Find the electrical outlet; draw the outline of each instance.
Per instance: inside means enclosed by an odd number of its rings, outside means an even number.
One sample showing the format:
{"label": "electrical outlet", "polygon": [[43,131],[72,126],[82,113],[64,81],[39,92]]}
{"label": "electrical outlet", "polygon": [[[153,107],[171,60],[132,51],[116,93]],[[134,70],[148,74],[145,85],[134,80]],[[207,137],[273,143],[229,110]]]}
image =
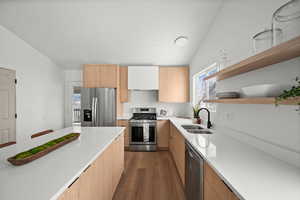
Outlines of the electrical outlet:
{"label": "electrical outlet", "polygon": [[230,112],[231,113],[226,113],[226,119],[230,121],[232,121],[234,118],[234,113]]}

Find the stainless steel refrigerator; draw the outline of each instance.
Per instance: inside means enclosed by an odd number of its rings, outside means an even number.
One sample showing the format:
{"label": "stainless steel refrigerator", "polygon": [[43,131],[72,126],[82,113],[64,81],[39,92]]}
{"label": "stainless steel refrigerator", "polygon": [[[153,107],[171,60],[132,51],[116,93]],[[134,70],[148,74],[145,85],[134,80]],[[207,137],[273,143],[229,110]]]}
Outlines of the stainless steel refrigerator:
{"label": "stainless steel refrigerator", "polygon": [[116,126],[116,89],[110,88],[81,88],[81,126],[97,127],[98,126]]}

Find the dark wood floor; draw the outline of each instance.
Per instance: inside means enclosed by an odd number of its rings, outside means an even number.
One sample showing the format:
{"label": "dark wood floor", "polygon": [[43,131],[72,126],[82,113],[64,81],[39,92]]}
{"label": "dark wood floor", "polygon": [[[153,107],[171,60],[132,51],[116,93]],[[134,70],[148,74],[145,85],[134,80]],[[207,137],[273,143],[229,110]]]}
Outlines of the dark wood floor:
{"label": "dark wood floor", "polygon": [[125,152],[125,168],[124,173],[114,195],[114,200],[185,200],[183,188],[181,184],[180,179],[170,154],[168,151],[162,151],[158,152]]}

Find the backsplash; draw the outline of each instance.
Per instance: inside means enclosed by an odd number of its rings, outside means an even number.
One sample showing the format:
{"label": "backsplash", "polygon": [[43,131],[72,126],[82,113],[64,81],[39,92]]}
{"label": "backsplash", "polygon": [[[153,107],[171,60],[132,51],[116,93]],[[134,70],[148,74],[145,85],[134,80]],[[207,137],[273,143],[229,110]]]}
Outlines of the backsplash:
{"label": "backsplash", "polygon": [[137,107],[156,107],[157,109],[158,115],[161,108],[167,110],[167,115],[170,116],[177,116],[186,117],[190,116],[192,112],[190,103],[166,103],[158,102],[158,91],[150,90],[152,91],[136,90],[131,90],[130,93],[130,99],[128,103],[124,103],[124,115],[130,115],[132,112],[132,108]]}

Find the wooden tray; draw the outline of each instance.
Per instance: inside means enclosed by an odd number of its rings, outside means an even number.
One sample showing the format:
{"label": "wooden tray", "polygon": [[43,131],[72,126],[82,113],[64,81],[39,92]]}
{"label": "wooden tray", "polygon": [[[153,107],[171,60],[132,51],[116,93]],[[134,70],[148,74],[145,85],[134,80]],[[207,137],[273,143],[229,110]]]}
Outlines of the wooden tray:
{"label": "wooden tray", "polygon": [[80,136],[80,133],[75,133],[76,135],[71,138],[65,140],[50,147],[44,150],[32,155],[32,156],[21,159],[15,159],[15,156],[8,158],[7,161],[11,163],[13,165],[20,166],[18,165],[23,165],[30,162],[35,160],[53,151],[58,148],[75,140]]}

